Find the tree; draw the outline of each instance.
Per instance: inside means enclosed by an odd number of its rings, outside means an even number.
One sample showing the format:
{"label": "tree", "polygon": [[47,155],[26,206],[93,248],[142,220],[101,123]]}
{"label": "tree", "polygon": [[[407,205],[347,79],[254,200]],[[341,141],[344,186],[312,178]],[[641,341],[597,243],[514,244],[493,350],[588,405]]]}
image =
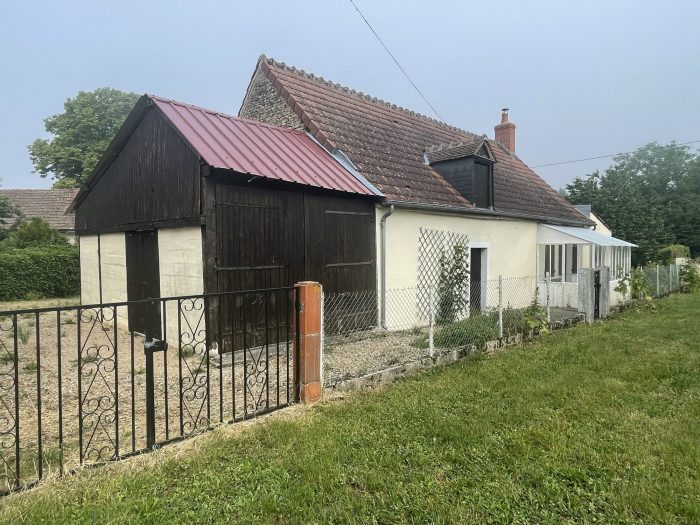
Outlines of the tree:
{"label": "tree", "polygon": [[19,208],[9,199],[3,196],[0,196],[0,241],[7,238],[16,224],[18,219],[21,215]]}
{"label": "tree", "polygon": [[69,244],[68,239],[41,218],[35,217],[29,221],[21,223],[19,226],[10,236],[9,242],[15,247],[20,248],[60,245],[64,246]]}
{"label": "tree", "polygon": [[79,92],[77,96],[66,100],[63,113],[48,117],[44,121],[46,131],[54,136],[50,139],[36,139],[28,148],[36,172],[45,177],[51,175],[54,179],[54,187],[79,187],[95,167],[112,139],[138,99],[138,95],[109,88],[101,88],[91,92]]}
{"label": "tree", "polygon": [[639,245],[639,249],[633,250],[633,264],[640,264],[660,260],[662,248],[674,242],[688,246],[693,253],[700,254],[700,155],[690,152],[688,147],[671,143],[665,147],[653,142],[632,153],[615,157],[613,165],[601,173],[597,171],[584,178],[578,178],[566,187],[568,200],[576,204],[591,204],[593,208],[611,227],[615,235]]}

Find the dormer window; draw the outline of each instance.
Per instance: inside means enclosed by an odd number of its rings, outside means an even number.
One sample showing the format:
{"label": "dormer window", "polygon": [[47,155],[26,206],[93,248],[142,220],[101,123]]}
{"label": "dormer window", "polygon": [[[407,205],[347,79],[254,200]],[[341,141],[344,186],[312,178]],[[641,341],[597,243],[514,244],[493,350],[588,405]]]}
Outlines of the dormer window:
{"label": "dormer window", "polygon": [[463,196],[477,208],[494,209],[494,203],[493,168],[494,160],[485,137],[478,137],[472,142],[459,142],[427,148],[425,155],[431,167],[437,171]]}

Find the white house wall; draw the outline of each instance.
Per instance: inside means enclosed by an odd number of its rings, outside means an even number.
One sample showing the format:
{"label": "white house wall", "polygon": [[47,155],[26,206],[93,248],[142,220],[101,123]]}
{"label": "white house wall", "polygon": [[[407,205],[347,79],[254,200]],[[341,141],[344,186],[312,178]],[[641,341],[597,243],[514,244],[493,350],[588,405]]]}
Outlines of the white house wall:
{"label": "white house wall", "polygon": [[[482,269],[482,278],[495,282],[501,274],[504,279],[519,278],[533,278],[536,274],[537,222],[494,218],[484,219],[451,214],[443,214],[414,210],[396,209],[386,222],[386,260],[387,320],[388,327],[411,324],[409,317],[415,317],[415,301],[406,297],[407,291],[400,292],[395,290],[418,289],[419,245],[420,229],[424,228],[468,234],[471,248],[487,248],[487,263]],[[377,258],[381,253],[381,217],[389,209],[378,205],[376,209],[377,241]],[[490,286],[486,307],[497,306],[497,294],[492,292],[496,286]],[[503,304],[521,302],[522,298],[508,297],[508,288],[504,286]],[[404,306],[392,308],[392,296],[398,297]],[[377,265],[378,271],[377,281],[381,290],[381,263]],[[513,285],[512,289],[522,296],[518,287]]]}
{"label": "white house wall", "polygon": [[[189,227],[185,228],[159,229],[158,234],[160,288],[160,297],[190,296],[203,294],[203,275],[202,232],[201,227]],[[192,302],[186,300],[181,309],[181,325],[184,335],[183,344],[195,343],[199,339],[203,339],[205,326],[201,308],[203,308],[202,299]],[[178,345],[178,308],[177,301],[168,301],[166,307],[166,321],[167,341],[172,345]],[[189,341],[191,336],[196,341]]]}

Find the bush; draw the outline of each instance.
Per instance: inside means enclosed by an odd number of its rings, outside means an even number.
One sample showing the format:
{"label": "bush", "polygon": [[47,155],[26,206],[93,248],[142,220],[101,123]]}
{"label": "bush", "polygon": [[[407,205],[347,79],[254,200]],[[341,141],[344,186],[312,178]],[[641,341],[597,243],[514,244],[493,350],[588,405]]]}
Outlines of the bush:
{"label": "bush", "polygon": [[681,292],[688,293],[700,291],[700,274],[695,263],[691,261],[687,261],[681,268],[679,273],[680,285]]}
{"label": "bush", "polygon": [[24,248],[31,247],[60,246],[68,246],[68,239],[55,229],[50,226],[47,222],[40,218],[36,217],[26,222],[22,222],[17,229],[10,234],[9,241],[10,247]]}
{"label": "bush", "polygon": [[0,300],[17,300],[35,297],[62,297],[78,294],[80,287],[80,273],[78,247],[68,246],[52,246],[18,249],[9,249],[0,252],[0,296]]}
{"label": "bush", "polygon": [[660,262],[666,264],[675,262],[676,258],[690,258],[690,251],[689,247],[684,245],[678,244],[671,244],[659,250],[659,254]]}

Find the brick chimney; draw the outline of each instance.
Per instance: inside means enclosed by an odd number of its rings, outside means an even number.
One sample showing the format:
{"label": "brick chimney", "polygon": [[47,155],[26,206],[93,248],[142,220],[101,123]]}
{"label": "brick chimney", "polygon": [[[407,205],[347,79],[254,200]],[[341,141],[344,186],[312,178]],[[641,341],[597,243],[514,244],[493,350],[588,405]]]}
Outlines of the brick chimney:
{"label": "brick chimney", "polygon": [[500,143],[513,153],[515,152],[515,124],[509,122],[508,114],[509,108],[503,108],[502,110],[501,123],[495,126],[495,140]]}

